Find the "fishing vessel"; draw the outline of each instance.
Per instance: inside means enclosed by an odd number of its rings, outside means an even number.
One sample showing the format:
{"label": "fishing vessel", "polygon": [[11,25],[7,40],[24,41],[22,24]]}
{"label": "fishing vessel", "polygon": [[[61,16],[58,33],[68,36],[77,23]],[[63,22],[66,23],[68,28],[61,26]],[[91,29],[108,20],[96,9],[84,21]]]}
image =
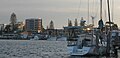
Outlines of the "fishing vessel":
{"label": "fishing vessel", "polygon": [[82,34],[78,36],[80,37],[79,38],[77,42],[77,47],[76,45],[73,49],[73,52],[70,54],[73,56],[78,55],[78,56],[91,55],[98,55],[96,44],[96,36],[92,34]]}

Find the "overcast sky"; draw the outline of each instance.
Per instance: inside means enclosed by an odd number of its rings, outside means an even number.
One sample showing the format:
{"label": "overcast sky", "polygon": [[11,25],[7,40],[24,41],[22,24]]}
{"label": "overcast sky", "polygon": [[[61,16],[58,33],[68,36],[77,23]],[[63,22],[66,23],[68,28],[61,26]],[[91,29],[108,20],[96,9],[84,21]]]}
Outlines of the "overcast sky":
{"label": "overcast sky", "polygon": [[[85,20],[87,20],[88,14],[88,0],[0,0],[0,23],[4,23],[8,24],[10,19],[10,15],[14,12],[17,16],[17,20],[20,21],[25,21],[25,19],[32,18],[42,18],[43,20],[43,26],[46,28],[47,25],[49,25],[49,23],[52,19],[53,21],[56,29],[57,28],[62,28],[63,26],[67,26],[68,17],[71,21],[72,20],[73,25],[74,23],[74,19],[77,18],[78,18],[78,22],[79,24],[80,17],[84,17]],[[90,11],[89,9],[90,16],[94,16],[96,17],[95,20],[95,25],[97,26],[98,23],[97,22],[99,19],[99,0],[89,0],[89,7]],[[119,9],[120,11],[120,0],[113,0],[111,1],[111,5],[112,7],[112,2],[114,2],[114,6],[113,13],[114,11],[113,19],[114,17],[114,22],[118,24],[118,26],[120,26],[119,22],[120,16]],[[106,7],[105,0],[103,2],[103,15],[104,19],[102,20],[106,21],[108,20],[106,15],[107,15],[107,11]],[[91,23],[91,19],[90,17],[90,21]]]}

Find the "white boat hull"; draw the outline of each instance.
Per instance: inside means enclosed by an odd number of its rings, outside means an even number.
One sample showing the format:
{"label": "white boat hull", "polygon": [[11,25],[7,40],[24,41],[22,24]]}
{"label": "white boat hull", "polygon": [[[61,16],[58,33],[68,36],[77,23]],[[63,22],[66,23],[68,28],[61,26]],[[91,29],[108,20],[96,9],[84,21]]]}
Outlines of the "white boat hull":
{"label": "white boat hull", "polygon": [[76,49],[76,51],[74,51],[70,54],[73,56],[78,56],[91,55],[97,55],[97,53],[95,47],[84,47],[81,49]]}
{"label": "white boat hull", "polygon": [[74,52],[70,54],[74,56],[75,55],[87,55],[85,54],[89,53],[90,47],[84,47],[81,49],[77,49],[73,51]]}

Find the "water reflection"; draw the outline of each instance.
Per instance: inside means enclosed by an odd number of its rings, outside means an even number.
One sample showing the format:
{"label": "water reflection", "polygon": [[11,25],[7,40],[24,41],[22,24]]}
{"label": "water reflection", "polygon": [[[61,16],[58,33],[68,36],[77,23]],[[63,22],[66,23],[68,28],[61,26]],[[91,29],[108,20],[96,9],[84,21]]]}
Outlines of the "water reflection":
{"label": "water reflection", "polygon": [[[102,57],[101,56],[87,56],[87,57],[81,57],[81,56],[70,56],[70,58],[117,58],[117,57],[106,57],[106,56],[102,56]],[[118,58],[119,58],[119,57]]]}
{"label": "water reflection", "polygon": [[118,54],[117,52],[118,56],[111,57],[113,56],[111,55],[110,57],[102,56],[81,56],[83,57],[79,56],[71,56],[68,58],[120,58],[120,50],[117,50]]}

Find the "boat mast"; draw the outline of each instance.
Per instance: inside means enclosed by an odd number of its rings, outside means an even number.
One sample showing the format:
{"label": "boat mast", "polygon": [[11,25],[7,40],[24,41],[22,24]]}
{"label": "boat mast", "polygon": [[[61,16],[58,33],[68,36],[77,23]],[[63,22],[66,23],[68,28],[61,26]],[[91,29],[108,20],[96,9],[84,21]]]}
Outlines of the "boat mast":
{"label": "boat mast", "polygon": [[[98,43],[99,45],[99,41],[100,31],[97,31],[96,36],[96,47],[99,48],[98,45],[99,47]],[[102,18],[102,0],[100,0],[100,21]]]}
{"label": "boat mast", "polygon": [[[107,0],[108,8],[108,16],[109,22],[111,22],[110,13],[110,9],[109,0]],[[111,31],[111,28],[110,29]]]}
{"label": "boat mast", "polygon": [[109,55],[110,51],[110,43],[111,35],[110,37],[111,26],[111,22],[110,13],[110,9],[109,0],[107,0],[108,10],[108,16],[110,29],[109,34],[107,40],[107,52]]}

